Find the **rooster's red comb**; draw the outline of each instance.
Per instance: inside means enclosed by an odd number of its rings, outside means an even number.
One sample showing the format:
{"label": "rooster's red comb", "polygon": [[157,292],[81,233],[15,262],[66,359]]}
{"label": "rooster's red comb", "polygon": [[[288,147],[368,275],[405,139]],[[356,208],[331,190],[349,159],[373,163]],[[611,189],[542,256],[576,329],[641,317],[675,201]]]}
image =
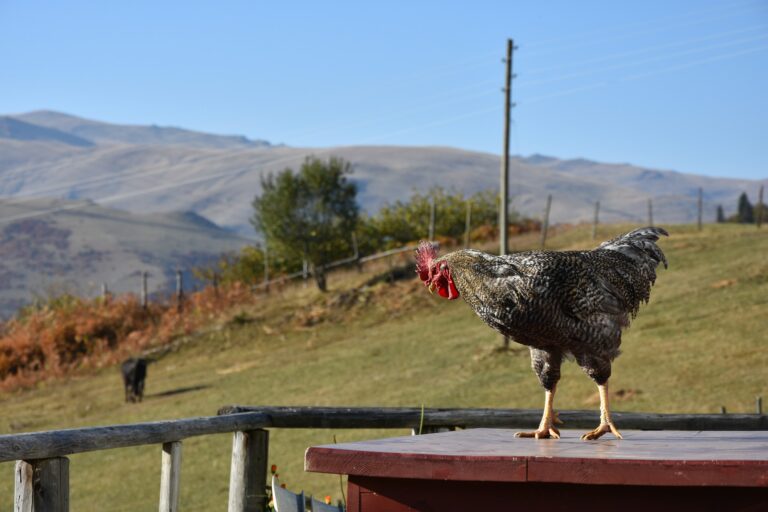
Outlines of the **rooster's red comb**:
{"label": "rooster's red comb", "polygon": [[432,263],[437,256],[437,247],[432,243],[425,241],[421,241],[415,252],[416,266],[416,270],[421,280],[426,282],[430,276],[430,270],[432,266]]}

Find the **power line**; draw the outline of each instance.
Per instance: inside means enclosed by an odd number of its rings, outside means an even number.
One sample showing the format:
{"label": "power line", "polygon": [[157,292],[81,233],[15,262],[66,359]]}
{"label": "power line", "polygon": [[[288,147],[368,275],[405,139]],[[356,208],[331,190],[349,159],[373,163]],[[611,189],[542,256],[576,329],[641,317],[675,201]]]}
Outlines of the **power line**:
{"label": "power line", "polygon": [[521,80],[520,87],[526,86],[538,85],[558,82],[575,78],[594,75],[598,73],[642,65],[650,63],[666,61],[688,55],[711,51],[763,40],[768,39],[768,34],[764,34],[760,36],[721,43],[717,45],[701,46],[691,49],[633,61],[597,68],[582,72],[577,72],[559,76],[555,78],[527,81]]}
{"label": "power line", "polygon": [[[526,104],[532,103],[556,97],[571,95],[580,92],[610,85],[616,80],[623,81],[629,81],[721,60],[735,57],[768,49],[768,46],[759,46],[725,54],[718,55],[695,61],[630,76],[617,78],[612,81],[605,81],[527,99]],[[224,177],[233,177],[237,174],[251,172],[251,169],[230,170],[157,186],[152,188],[118,194],[94,200],[103,203],[114,202],[128,198],[205,182]],[[363,141],[374,141],[415,130],[449,124],[461,120],[498,110],[499,106],[494,106],[453,116],[428,123],[403,129],[369,138]],[[38,193],[65,189],[74,186],[86,187],[109,180],[115,181],[114,176],[108,176],[77,182],[71,182],[65,186],[52,187],[36,191]],[[69,205],[64,207],[60,207],[4,218],[3,222],[18,220],[77,208],[81,205]],[[167,168],[160,168],[122,176],[116,181],[141,178],[167,172]],[[266,162],[262,165],[273,167],[280,163],[295,160],[298,156],[293,155]],[[334,147],[324,150],[317,150],[315,154],[325,154],[335,151]],[[744,40],[737,43],[730,43],[719,47],[743,44]],[[30,198],[35,196],[22,196],[22,198]],[[656,61],[663,59],[652,59]]]}

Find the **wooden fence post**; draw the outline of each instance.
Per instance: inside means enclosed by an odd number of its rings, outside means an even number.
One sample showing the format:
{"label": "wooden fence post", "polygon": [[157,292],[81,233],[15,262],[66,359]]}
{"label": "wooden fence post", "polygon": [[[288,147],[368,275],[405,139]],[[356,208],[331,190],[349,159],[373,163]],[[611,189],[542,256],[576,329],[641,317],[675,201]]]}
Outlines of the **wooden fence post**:
{"label": "wooden fence post", "polygon": [[697,204],[698,210],[697,221],[698,231],[701,231],[703,227],[703,188],[699,186],[698,195],[698,200]]}
{"label": "wooden fence post", "polygon": [[69,460],[66,456],[28,461],[17,461],[15,468],[14,512],[69,512]]}
{"label": "wooden fence post", "polygon": [[549,222],[550,211],[551,209],[552,195],[550,194],[547,198],[546,209],[545,207],[544,218],[542,227],[541,242],[541,248],[544,249],[545,247],[547,237]]}
{"label": "wooden fence post", "polygon": [[468,248],[470,244],[471,220],[471,216],[472,204],[471,200],[467,200],[466,208],[465,227],[465,238],[464,242],[465,248]]}
{"label": "wooden fence post", "polygon": [[159,507],[159,512],[177,512],[179,509],[180,487],[180,477],[182,454],[182,441],[170,442],[162,444],[161,477]]}
{"label": "wooden fence post", "polygon": [[597,230],[599,219],[600,202],[596,201],[595,205],[593,222],[592,231],[592,240],[595,240],[597,236]]}
{"label": "wooden fence post", "polygon": [[430,214],[429,221],[428,240],[433,242],[435,234],[435,203],[436,203],[434,195],[430,198]]}
{"label": "wooden fence post", "polygon": [[268,245],[265,237],[264,246],[264,279],[263,277],[265,292],[269,292],[270,277],[269,260],[269,254]]}
{"label": "wooden fence post", "polygon": [[266,483],[268,470],[268,453],[269,431],[262,429],[234,432],[229,492],[228,512],[265,512],[267,505]]}
{"label": "wooden fence post", "polygon": [[148,306],[148,289],[147,284],[148,278],[148,274],[146,271],[142,273],[141,300],[141,305],[145,310]]}
{"label": "wooden fence post", "polygon": [[351,239],[352,243],[355,262],[358,272],[362,272],[362,265],[360,261],[360,257],[358,243],[356,233],[352,231],[351,235]]}
{"label": "wooden fence post", "polygon": [[653,227],[653,210],[652,199],[648,198],[648,225],[652,227]]}
{"label": "wooden fence post", "polygon": [[184,297],[183,290],[183,275],[181,270],[177,270],[176,275],[176,292],[177,309],[180,313],[183,308],[183,301]]}
{"label": "wooden fence post", "polygon": [[108,287],[106,282],[102,282],[101,296],[104,301],[107,301],[109,297],[109,292]]}

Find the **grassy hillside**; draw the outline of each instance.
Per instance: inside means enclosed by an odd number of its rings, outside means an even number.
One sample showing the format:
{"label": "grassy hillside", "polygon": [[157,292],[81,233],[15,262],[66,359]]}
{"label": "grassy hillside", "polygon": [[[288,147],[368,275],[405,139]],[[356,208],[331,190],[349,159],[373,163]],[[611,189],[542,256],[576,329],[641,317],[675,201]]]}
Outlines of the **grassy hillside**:
{"label": "grassy hillside", "polygon": [[[429,295],[415,279],[360,288],[372,275],[352,272],[330,278],[331,292],[326,296],[300,286],[276,293],[258,305],[232,312],[231,320],[188,338],[186,343],[149,368],[146,400],[141,404],[123,404],[119,374],[115,368],[47,384],[31,391],[0,396],[0,433],[211,415],[224,404],[516,407],[541,407],[543,394],[529,366],[527,349],[497,352],[498,337],[485,327],[462,301],[449,302]],[[661,270],[652,298],[624,337],[623,354],[616,362],[611,382],[616,410],[670,412],[717,412],[722,404],[731,412],[752,412],[756,395],[768,396],[765,374],[768,358],[764,346],[768,324],[768,230],[752,226],[710,225],[701,234],[686,225],[669,227],[672,237],[661,242],[671,264],[668,271]],[[151,446],[72,456],[71,493],[73,510],[148,510],[156,508],[159,485],[160,446]],[[231,436],[223,434],[185,441],[181,496],[185,510],[226,510]],[[406,431],[275,430],[271,431],[270,462],[279,465],[281,478],[291,489],[340,496],[338,477],[303,473],[303,452],[308,445],[332,443],[334,433],[340,442],[373,436],[400,435]],[[596,387],[573,363],[566,363],[556,402],[557,408],[596,408]],[[553,248],[591,248],[587,229],[575,229],[553,237]],[[12,509],[12,463],[0,464],[0,510]],[[605,227],[599,237],[613,236],[624,227]],[[535,243],[533,236],[518,243]]]}
{"label": "grassy hillside", "polygon": [[14,199],[0,199],[0,318],[7,318],[35,299],[66,292],[91,297],[100,294],[102,283],[106,283],[111,292],[120,293],[139,290],[142,271],[149,273],[148,287],[151,293],[169,291],[174,285],[176,268],[185,270],[185,287],[188,291],[192,282],[191,268],[210,264],[218,260],[222,253],[237,251],[250,241],[222,229],[191,212],[137,214],[105,207],[89,201],[69,201],[42,198]]}

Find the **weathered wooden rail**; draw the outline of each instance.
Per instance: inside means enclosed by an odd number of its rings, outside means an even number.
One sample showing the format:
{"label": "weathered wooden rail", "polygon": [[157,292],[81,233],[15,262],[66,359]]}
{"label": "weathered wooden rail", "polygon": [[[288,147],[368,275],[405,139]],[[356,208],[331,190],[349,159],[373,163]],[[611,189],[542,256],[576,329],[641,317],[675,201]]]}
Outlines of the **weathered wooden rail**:
{"label": "weathered wooden rail", "polygon": [[[541,410],[483,409],[462,409],[299,407],[272,407],[228,406],[221,409],[218,416],[134,424],[59,430],[8,435],[0,435],[0,462],[15,461],[15,512],[44,511],[59,512],[69,510],[69,460],[67,455],[92,451],[155,444],[161,445],[161,484],[159,506],[161,512],[178,511],[183,439],[196,436],[233,432],[233,441],[228,508],[229,512],[262,511],[266,509],[268,464],[269,428],[407,428],[424,432],[457,428],[532,428],[539,424]],[[623,413],[615,412],[614,419],[622,428],[652,430],[768,430],[768,416],[760,414],[719,414],[703,415]],[[560,411],[559,415],[569,428],[593,428],[599,418],[595,411]]]}
{"label": "weathered wooden rail", "polygon": [[[268,417],[266,427],[285,428],[418,428],[420,424],[431,429],[451,427],[468,428],[534,428],[538,426],[542,414],[541,409],[478,409],[430,408],[424,409],[422,419],[422,408],[336,407],[245,406],[231,405],[220,409],[217,414],[224,415],[258,412]],[[624,429],[655,430],[768,430],[768,415],[756,414],[670,414],[611,412],[613,419]],[[570,428],[594,428],[599,419],[598,411],[563,410],[558,412],[559,418]]]}

